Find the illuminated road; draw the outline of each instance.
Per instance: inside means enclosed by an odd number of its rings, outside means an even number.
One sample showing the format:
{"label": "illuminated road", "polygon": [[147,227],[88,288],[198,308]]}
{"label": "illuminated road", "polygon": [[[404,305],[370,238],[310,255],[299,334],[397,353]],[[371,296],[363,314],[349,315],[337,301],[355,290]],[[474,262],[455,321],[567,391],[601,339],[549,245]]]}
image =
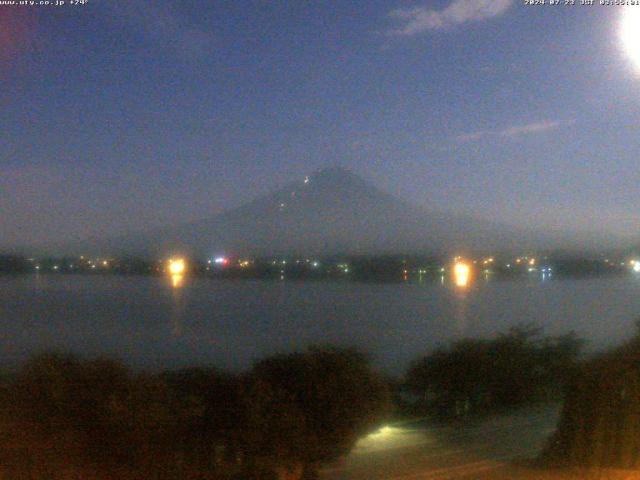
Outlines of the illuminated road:
{"label": "illuminated road", "polygon": [[350,455],[339,462],[323,470],[321,479],[350,480],[378,479],[395,480],[415,480],[495,478],[500,472],[510,468],[510,462],[515,459],[535,457],[555,428],[559,413],[559,406],[545,406],[468,424],[459,427],[447,426],[430,427],[423,422],[395,424],[360,440]]}

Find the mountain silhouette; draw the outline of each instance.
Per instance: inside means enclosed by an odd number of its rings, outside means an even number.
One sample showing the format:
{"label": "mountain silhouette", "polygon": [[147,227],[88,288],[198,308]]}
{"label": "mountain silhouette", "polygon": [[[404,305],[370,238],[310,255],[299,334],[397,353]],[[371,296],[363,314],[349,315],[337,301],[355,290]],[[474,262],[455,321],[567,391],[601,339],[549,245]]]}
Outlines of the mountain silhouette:
{"label": "mountain silhouette", "polygon": [[531,235],[521,230],[487,222],[472,217],[431,210],[410,204],[383,191],[352,172],[340,167],[331,167],[319,171],[289,184],[280,190],[257,198],[241,206],[204,220],[111,238],[84,242],[65,248],[70,252],[93,252],[112,255],[141,255],[160,256],[178,252],[204,257],[218,254],[251,255],[311,254],[316,255],[345,254],[418,253],[447,253],[467,250],[484,251],[521,248],[531,241]]}

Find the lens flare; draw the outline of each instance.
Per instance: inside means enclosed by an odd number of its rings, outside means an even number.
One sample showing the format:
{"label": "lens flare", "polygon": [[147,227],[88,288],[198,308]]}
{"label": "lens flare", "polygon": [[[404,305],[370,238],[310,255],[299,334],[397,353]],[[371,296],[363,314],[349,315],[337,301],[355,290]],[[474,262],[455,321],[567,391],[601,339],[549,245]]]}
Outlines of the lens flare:
{"label": "lens flare", "polygon": [[625,50],[627,54],[633,62],[638,70],[640,71],[640,6],[631,6],[624,9],[621,23],[620,36]]}

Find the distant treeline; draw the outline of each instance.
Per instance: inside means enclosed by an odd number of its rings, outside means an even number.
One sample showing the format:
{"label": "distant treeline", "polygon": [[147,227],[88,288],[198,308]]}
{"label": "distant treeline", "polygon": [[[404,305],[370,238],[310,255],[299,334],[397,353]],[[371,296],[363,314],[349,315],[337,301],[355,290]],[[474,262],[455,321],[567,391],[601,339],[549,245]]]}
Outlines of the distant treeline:
{"label": "distant treeline", "polygon": [[0,272],[11,273],[23,273],[27,272],[31,270],[30,265],[26,258],[21,256],[5,254],[6,255],[0,255]]}
{"label": "distant treeline", "polygon": [[601,275],[605,275],[625,273],[629,271],[629,266],[625,264],[623,265],[619,262],[610,262],[600,259],[573,257],[554,257],[549,260],[549,264],[553,266],[553,270],[556,275],[565,276],[578,276]]}
{"label": "distant treeline", "polygon": [[[207,260],[187,259],[189,274],[214,278],[229,279],[318,280],[322,279],[376,282],[425,281],[444,278],[451,275],[451,259],[435,256],[380,255],[370,256],[342,255],[319,258],[281,258],[225,259],[223,265]],[[89,260],[83,257],[29,258],[13,255],[0,255],[0,273],[65,273],[84,274],[109,273],[146,275],[163,273],[166,269],[166,261],[131,257],[122,257]],[[621,261],[611,261],[600,258],[550,255],[538,259],[534,268],[526,262],[517,264],[507,259],[498,259],[485,266],[482,261],[474,262],[472,266],[476,276],[490,275],[494,278],[505,278],[524,277],[535,275],[572,277],[614,275],[630,272],[630,266]]]}

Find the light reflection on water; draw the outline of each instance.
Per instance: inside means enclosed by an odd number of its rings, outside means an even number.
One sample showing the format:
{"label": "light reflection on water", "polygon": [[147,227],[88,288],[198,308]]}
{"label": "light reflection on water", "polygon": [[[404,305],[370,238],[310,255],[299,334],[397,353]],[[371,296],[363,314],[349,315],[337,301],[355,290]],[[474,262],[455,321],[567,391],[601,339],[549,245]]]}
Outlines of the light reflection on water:
{"label": "light reflection on water", "polygon": [[173,274],[169,277],[171,277],[171,281],[173,289],[174,288],[181,288],[184,284],[184,275],[180,274]]}
{"label": "light reflection on water", "polygon": [[170,321],[172,327],[171,330],[171,334],[176,337],[179,337],[183,335],[183,321],[185,306],[185,302],[183,288],[185,285],[185,279],[183,274],[174,274],[170,276],[172,290],[172,297]]}
{"label": "light reflection on water", "polygon": [[458,289],[455,293],[455,297],[453,313],[454,323],[454,332],[457,337],[463,337],[468,330],[468,300],[469,292],[465,289],[462,290]]}
{"label": "light reflection on water", "polygon": [[357,346],[370,352],[375,363],[392,372],[402,371],[412,359],[456,338],[490,336],[518,323],[535,322],[544,327],[549,335],[574,331],[590,340],[593,347],[615,344],[634,332],[634,321],[640,314],[640,280],[632,277],[599,278],[579,280],[563,279],[507,281],[503,280],[473,281],[464,289],[455,288],[449,276],[431,281],[381,284],[340,282],[218,281],[188,276],[180,280],[178,289],[170,277],[34,275],[0,278],[0,362],[14,362],[43,349],[66,349],[89,355],[104,353],[118,356],[134,365],[149,368],[211,363],[230,368],[244,368],[257,358],[271,353],[302,348],[309,344],[326,343]]}

